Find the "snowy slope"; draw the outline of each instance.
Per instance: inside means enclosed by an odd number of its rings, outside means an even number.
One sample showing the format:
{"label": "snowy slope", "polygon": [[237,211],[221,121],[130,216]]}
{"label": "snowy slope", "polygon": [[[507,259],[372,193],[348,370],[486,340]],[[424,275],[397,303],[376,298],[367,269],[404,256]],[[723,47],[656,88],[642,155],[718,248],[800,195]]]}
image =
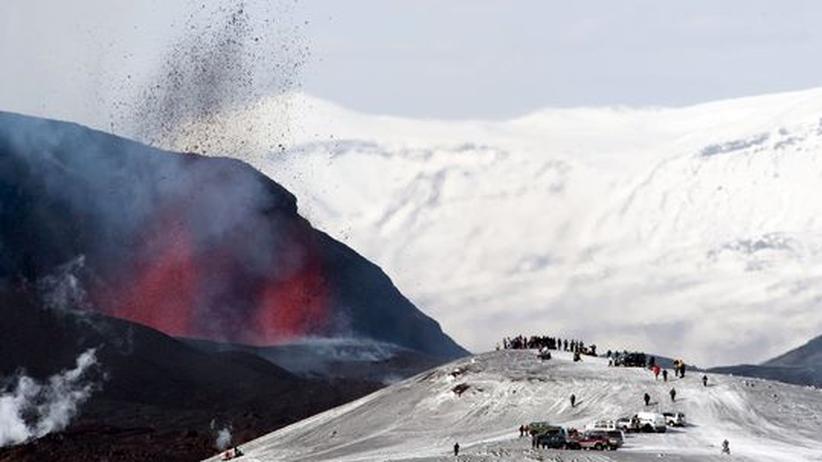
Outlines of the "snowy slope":
{"label": "snowy slope", "polygon": [[[816,199],[822,192],[822,89],[726,101],[681,108],[590,108],[545,110],[506,122],[414,120],[360,114],[301,95],[269,100],[250,110],[224,114],[214,149],[246,158],[297,194],[301,214],[383,267],[411,299],[466,347],[479,351],[490,349],[502,333],[550,331],[672,355],[686,352],[689,360],[704,366],[762,361],[822,332],[822,202]],[[284,106],[290,107],[292,148],[269,152],[266,122]],[[183,133],[206,133],[208,126]]]}
{"label": "snowy slope", "polygon": [[[554,360],[541,362],[532,350],[491,352],[458,361],[408,379],[356,401],[328,411],[243,445],[247,461],[415,461],[452,460],[447,455],[455,441],[461,443],[465,461],[579,460],[672,460],[685,461],[728,460],[719,456],[719,445],[726,437],[730,442],[734,460],[779,461],[792,462],[822,460],[822,390],[759,380],[709,374],[709,387],[703,387],[697,372],[666,383],[656,381],[648,370],[608,367],[605,358],[584,358],[583,363],[573,363],[567,353],[557,353]],[[518,439],[518,426],[533,421],[546,421],[580,428],[593,420],[631,415],[644,409],[641,398],[646,391],[653,397],[651,408],[660,412],[670,410],[685,412],[690,422],[687,427],[662,434],[629,435],[624,448],[614,453],[586,453],[543,450],[532,451],[528,439]],[[451,390],[459,382],[470,385],[459,398]],[[671,403],[666,393],[674,386],[678,392],[676,403]],[[577,407],[571,408],[567,398],[573,393],[578,397]]]}

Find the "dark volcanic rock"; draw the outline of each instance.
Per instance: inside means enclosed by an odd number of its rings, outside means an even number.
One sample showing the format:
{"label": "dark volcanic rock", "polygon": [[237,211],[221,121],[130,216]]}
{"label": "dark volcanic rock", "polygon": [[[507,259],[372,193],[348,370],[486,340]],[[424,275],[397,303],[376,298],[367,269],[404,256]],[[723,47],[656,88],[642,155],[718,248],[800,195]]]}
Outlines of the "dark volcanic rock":
{"label": "dark volcanic rock", "polygon": [[801,385],[810,385],[822,387],[822,335],[809,341],[805,344],[788,352],[757,365],[741,365],[712,368],[711,371],[774,380]]}
{"label": "dark volcanic rock", "polygon": [[381,384],[347,380],[325,381],[299,378],[255,355],[240,352],[209,353],[190,347],[179,341],[147,327],[95,313],[41,308],[30,294],[23,290],[0,290],[0,311],[4,319],[0,326],[0,375],[9,376],[23,369],[27,375],[40,380],[73,365],[75,357],[88,348],[96,348],[100,374],[90,377],[97,389],[83,406],[73,424],[65,431],[20,446],[0,449],[0,460],[115,460],[119,461],[142,460],[197,461],[216,452],[212,421],[231,425],[235,443],[240,443],[376,390]]}
{"label": "dark volcanic rock", "polygon": [[47,301],[60,305],[66,296],[88,309],[147,325],[174,336],[268,346],[306,336],[368,338],[390,343],[447,360],[467,353],[442,332],[438,324],[415,308],[378,268],[341,243],[316,230],[297,213],[296,200],[289,192],[241,161],[164,152],[134,142],[72,124],[0,113],[0,278],[11,285],[46,281]]}

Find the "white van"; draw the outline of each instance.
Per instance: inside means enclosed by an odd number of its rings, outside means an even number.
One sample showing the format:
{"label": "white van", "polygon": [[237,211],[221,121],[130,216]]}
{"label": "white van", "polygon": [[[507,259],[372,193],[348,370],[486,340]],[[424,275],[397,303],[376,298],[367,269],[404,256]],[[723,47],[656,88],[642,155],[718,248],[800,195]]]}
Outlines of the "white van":
{"label": "white van", "polygon": [[667,429],[667,423],[666,418],[662,414],[651,412],[640,412],[636,414],[639,421],[639,428],[645,432],[653,432],[664,433]]}

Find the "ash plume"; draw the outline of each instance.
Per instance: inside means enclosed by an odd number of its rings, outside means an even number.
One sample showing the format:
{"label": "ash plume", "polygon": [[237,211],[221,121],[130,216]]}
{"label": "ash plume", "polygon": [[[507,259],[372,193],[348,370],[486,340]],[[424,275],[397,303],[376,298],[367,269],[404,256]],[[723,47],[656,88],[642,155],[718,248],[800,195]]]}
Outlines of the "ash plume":
{"label": "ash plume", "polygon": [[280,97],[298,88],[302,69],[310,55],[303,30],[307,23],[296,20],[293,2],[247,2],[239,0],[231,0],[214,7],[192,1],[187,17],[180,28],[184,33],[168,48],[166,55],[150,80],[119,93],[133,96],[118,103],[111,129],[156,147],[210,155],[232,155],[243,159],[282,148],[289,138],[289,114],[291,109],[287,98],[278,98],[279,104],[268,104],[265,118],[243,119],[237,115],[271,98]]}
{"label": "ash plume", "polygon": [[89,377],[90,371],[98,367],[95,349],[90,349],[78,356],[74,369],[66,370],[52,376],[43,383],[25,375],[19,375],[0,393],[0,447],[24,442],[28,440],[42,437],[52,432],[64,429],[76,414],[81,406],[98,387]]}

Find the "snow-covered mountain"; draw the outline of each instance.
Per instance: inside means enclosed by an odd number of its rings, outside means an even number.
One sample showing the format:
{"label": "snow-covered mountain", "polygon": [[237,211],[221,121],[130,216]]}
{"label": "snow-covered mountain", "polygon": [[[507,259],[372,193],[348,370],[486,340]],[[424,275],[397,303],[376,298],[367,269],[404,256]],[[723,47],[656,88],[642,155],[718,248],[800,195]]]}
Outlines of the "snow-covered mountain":
{"label": "snow-covered mountain", "polygon": [[[471,350],[488,350],[504,334],[539,332],[598,339],[607,345],[623,345],[683,358],[704,366],[764,360],[822,332],[822,202],[817,199],[822,190],[822,88],[806,91],[731,100],[680,108],[600,108],[548,109],[509,121],[457,121],[415,120],[360,114],[305,96],[281,97],[223,115],[218,128],[194,124],[179,132],[198,140],[211,136],[208,149],[243,156],[297,195],[300,211],[316,225],[381,265],[412,300]],[[281,114],[289,106],[291,149],[266,146],[271,117]],[[166,141],[177,148],[193,145],[185,137]]]}
{"label": "snow-covered mountain", "polygon": [[[607,367],[607,359],[586,357],[581,363],[573,363],[569,353],[557,352],[554,359],[542,362],[531,349],[487,353],[442,366],[277,431],[242,446],[248,460],[263,462],[286,461],[448,461],[452,445],[457,442],[463,447],[459,461],[640,461],[663,460],[692,461],[728,460],[719,454],[722,441],[728,438],[734,460],[791,462],[821,460],[822,392],[817,389],[708,373],[708,387],[702,385],[700,373],[688,373],[683,379],[657,380],[647,369]],[[598,453],[530,449],[529,438],[518,438],[518,426],[540,420],[580,429],[598,419],[615,419],[649,409],[658,412],[685,412],[689,424],[683,428],[672,428],[664,434],[629,434],[624,447],[616,452]],[[646,391],[652,398],[651,405],[645,408],[641,398]],[[672,387],[677,390],[676,403],[667,394]],[[577,407],[570,406],[569,395],[577,395]],[[453,390],[459,385],[468,386],[459,396]]]}

